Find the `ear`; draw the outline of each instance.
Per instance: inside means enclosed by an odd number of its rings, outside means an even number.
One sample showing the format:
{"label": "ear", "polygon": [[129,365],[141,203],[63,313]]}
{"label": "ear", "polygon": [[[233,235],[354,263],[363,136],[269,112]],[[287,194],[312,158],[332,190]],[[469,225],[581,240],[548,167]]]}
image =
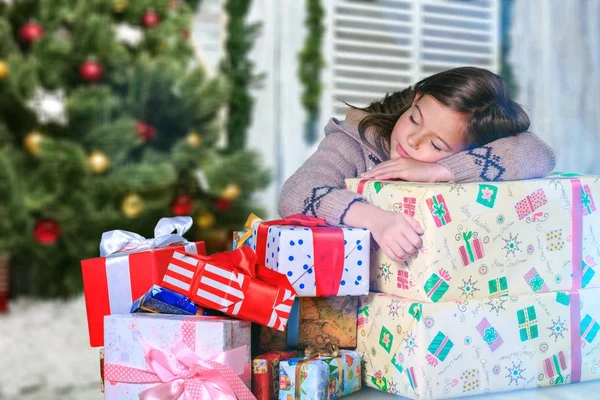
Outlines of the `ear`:
{"label": "ear", "polygon": [[422,96],[421,93],[416,93],[412,103],[411,106],[411,107],[415,105],[414,104],[418,102]]}

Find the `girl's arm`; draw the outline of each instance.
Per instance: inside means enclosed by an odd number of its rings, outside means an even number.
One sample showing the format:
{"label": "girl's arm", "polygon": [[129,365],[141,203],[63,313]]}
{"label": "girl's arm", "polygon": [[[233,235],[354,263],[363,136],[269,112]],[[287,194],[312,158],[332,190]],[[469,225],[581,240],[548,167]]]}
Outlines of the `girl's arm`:
{"label": "girl's arm", "polygon": [[501,181],[530,179],[546,176],[554,169],[557,160],[552,150],[543,140],[533,133],[524,132],[515,136],[499,139],[484,146],[467,150],[437,162],[445,167],[452,173],[452,182]]}
{"label": "girl's arm", "polygon": [[345,133],[335,131],[328,134],[321,142],[317,150],[283,185],[279,202],[279,214],[283,217],[298,213],[325,219],[328,224],[335,226],[344,225],[344,217],[352,204],[366,201],[362,196],[344,189],[345,179],[356,177],[366,169],[364,157],[359,143]]}

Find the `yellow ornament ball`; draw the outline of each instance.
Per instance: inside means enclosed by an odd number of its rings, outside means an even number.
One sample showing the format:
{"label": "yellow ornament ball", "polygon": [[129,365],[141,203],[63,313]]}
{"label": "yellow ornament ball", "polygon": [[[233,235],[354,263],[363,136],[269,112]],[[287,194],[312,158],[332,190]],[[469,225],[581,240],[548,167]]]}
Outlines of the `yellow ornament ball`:
{"label": "yellow ornament ball", "polygon": [[122,13],[128,6],[128,1],[126,0],[114,0],[112,10],[117,13]]}
{"label": "yellow ornament ball", "polygon": [[88,162],[93,172],[97,174],[101,174],[105,172],[109,169],[111,163],[109,158],[106,155],[106,154],[98,150],[94,150],[88,157]]}
{"label": "yellow ornament ball", "polygon": [[202,212],[197,216],[196,220],[196,224],[202,229],[206,229],[209,228],[213,226],[215,222],[215,219],[214,215],[208,212]]}
{"label": "yellow ornament ball", "polygon": [[34,156],[38,154],[40,150],[40,145],[46,137],[37,131],[32,131],[26,135],[24,141],[24,145],[28,152]]}
{"label": "yellow ornament ball", "polygon": [[238,184],[228,184],[223,190],[221,193],[221,198],[231,201],[233,201],[237,199],[241,193],[241,190]]}
{"label": "yellow ornament ball", "polygon": [[4,81],[9,74],[10,70],[8,65],[5,61],[1,60],[0,61],[0,82]]}
{"label": "yellow ornament ball", "polygon": [[202,138],[198,133],[194,132],[190,132],[186,137],[186,141],[189,146],[194,147],[200,147],[202,144]]}
{"label": "yellow ornament ball", "polygon": [[144,204],[143,200],[138,194],[133,193],[127,195],[124,199],[122,203],[121,208],[123,214],[129,218],[134,218],[138,216],[143,212],[144,208]]}

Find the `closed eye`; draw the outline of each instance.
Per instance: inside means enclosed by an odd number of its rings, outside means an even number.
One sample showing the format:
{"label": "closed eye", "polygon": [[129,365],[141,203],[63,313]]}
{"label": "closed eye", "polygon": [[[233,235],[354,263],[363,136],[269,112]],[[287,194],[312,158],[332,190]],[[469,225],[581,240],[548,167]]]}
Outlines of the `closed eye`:
{"label": "closed eye", "polygon": [[437,146],[436,145],[433,141],[430,141],[432,146],[437,150],[435,151],[442,151],[442,149]]}
{"label": "closed eye", "polygon": [[412,115],[408,117],[410,118],[409,119],[413,124],[418,125]]}

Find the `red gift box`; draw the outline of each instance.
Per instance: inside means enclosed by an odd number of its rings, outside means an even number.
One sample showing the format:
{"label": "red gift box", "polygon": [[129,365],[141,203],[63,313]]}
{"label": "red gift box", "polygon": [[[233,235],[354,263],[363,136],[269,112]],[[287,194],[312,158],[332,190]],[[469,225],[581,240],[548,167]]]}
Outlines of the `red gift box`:
{"label": "red gift box", "polygon": [[217,310],[234,317],[274,328],[281,331],[285,330],[296,293],[285,275],[269,269],[265,265],[256,265],[256,255],[250,247],[244,246],[240,249],[215,254],[208,256],[186,254],[175,252],[162,282],[162,286],[187,296],[195,303],[203,307]]}
{"label": "red gift box", "polygon": [[279,362],[288,359],[297,355],[297,351],[274,351],[259,356],[253,359],[252,366],[252,392],[258,400],[277,400],[279,396]]}
{"label": "red gift box", "polygon": [[[104,232],[100,246],[101,257],[83,260],[81,265],[90,341],[92,347],[104,346],[104,316],[114,314],[129,314],[134,301],[143,295],[155,284],[160,284],[175,250],[191,253],[205,254],[204,242],[188,242],[181,235],[191,227],[191,218],[187,217],[161,218],[155,229],[155,239],[146,239],[135,233],[124,231]],[[177,234],[170,234],[173,230],[177,230]]]}

